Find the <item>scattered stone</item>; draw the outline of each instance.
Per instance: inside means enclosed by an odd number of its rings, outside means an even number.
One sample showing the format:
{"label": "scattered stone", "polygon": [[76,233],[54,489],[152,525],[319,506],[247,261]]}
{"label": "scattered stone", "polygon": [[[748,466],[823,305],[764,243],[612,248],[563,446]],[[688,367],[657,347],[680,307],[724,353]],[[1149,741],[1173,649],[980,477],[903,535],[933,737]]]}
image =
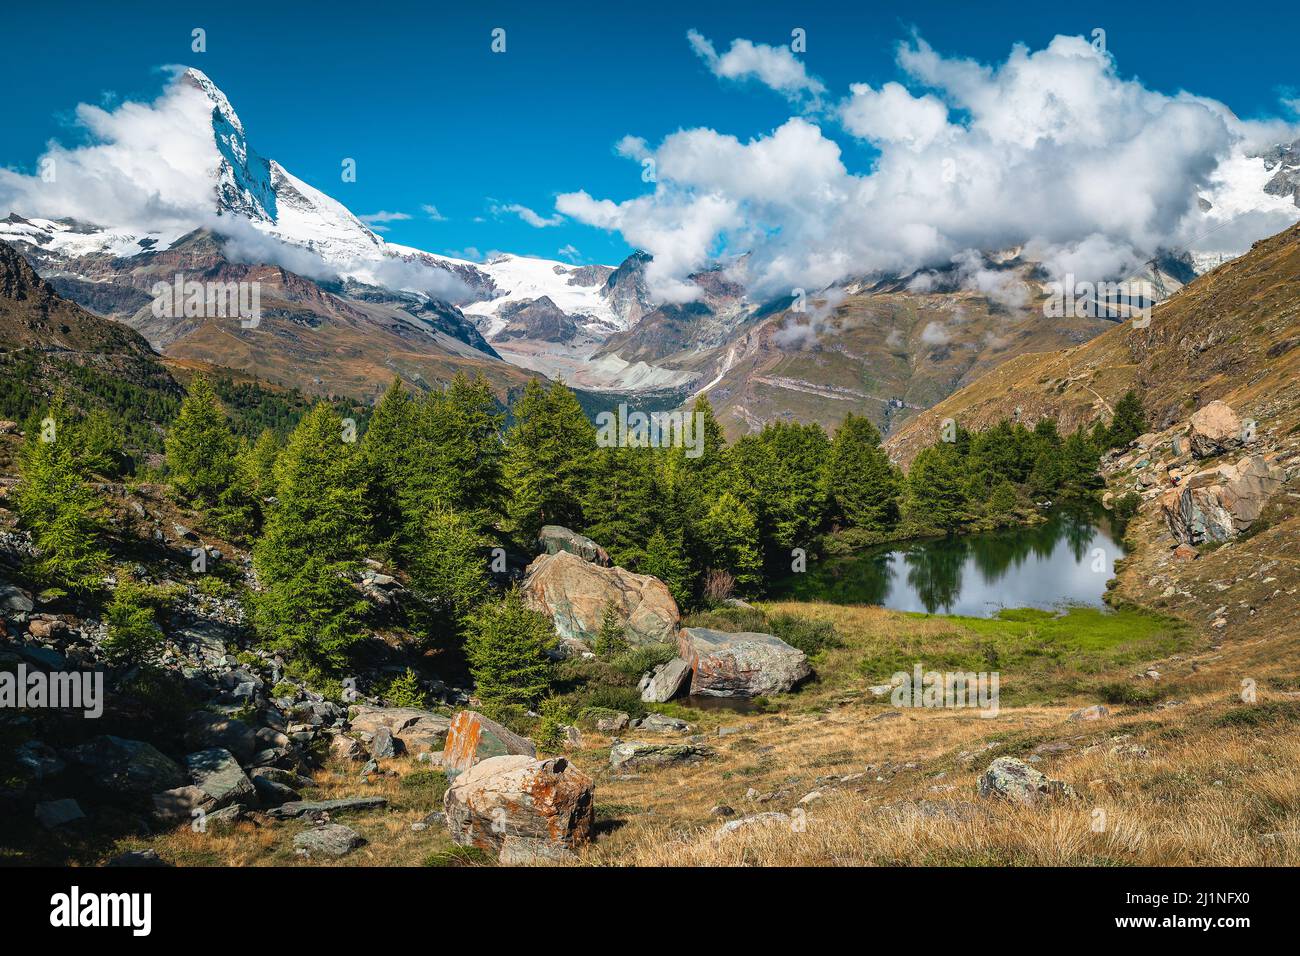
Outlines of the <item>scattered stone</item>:
{"label": "scattered stone", "polygon": [[376,796],[352,797],[321,801],[297,801],[289,802],[268,811],[268,816],[278,819],[290,819],[305,816],[314,817],[323,814],[332,814],[342,812],[371,810],[385,808],[388,803],[387,798]]}
{"label": "scattered stone", "polygon": [[446,821],[452,840],[461,845],[471,845],[498,854],[500,862],[510,864],[554,861],[568,858],[574,849],[591,841],[594,824],[594,786],[592,780],[563,756],[540,761],[529,755],[503,755],[482,760],[458,775],[444,797]]}
{"label": "scattered stone", "polygon": [[1249,528],[1259,516],[1270,497],[1281,488],[1285,475],[1273,457],[1257,454],[1242,458],[1239,462],[1196,473],[1161,497],[1160,504],[1167,525],[1177,541],[1189,545],[1230,540]]}
{"label": "scattered stone", "polygon": [[599,732],[606,733],[614,733],[619,732],[627,728],[630,723],[630,716],[623,712],[617,712],[609,716],[603,716],[597,719],[596,727]]}
{"label": "scattered stone", "polygon": [[299,833],[294,837],[293,844],[298,853],[309,857],[314,855],[341,858],[367,842],[355,831],[344,825],[331,823],[317,826]]}
{"label": "scattered stone", "polygon": [[388,708],[360,706],[352,709],[349,723],[353,732],[375,735],[382,729],[387,730],[403,751],[412,754],[442,751],[452,722],[449,718],[432,712],[415,708]]}
{"label": "scattered stone", "polygon": [[713,841],[717,843],[741,830],[756,827],[763,827],[775,825],[790,827],[792,820],[788,814],[781,812],[764,812],[729,821],[721,826],[714,834]]}
{"label": "scattered stone", "polygon": [[1106,718],[1109,714],[1108,708],[1101,704],[1096,704],[1076,711],[1070,715],[1069,720],[1079,722],[1096,721]]}
{"label": "scattered stone", "polygon": [[659,714],[653,713],[648,715],[635,725],[635,729],[648,732],[663,733],[687,733],[691,728],[689,724],[683,720]]}
{"label": "scattered stone", "polygon": [[1044,798],[1072,797],[1076,794],[1070,785],[1062,781],[1050,779],[1021,760],[1010,757],[999,757],[994,760],[979,779],[978,790],[981,797],[999,798],[1030,805],[1034,804]]}
{"label": "scattered stone", "polygon": [[643,702],[662,703],[671,700],[680,694],[688,685],[692,674],[690,665],[680,658],[675,658],[660,665],[642,677],[638,687]]}
{"label": "scattered stone", "polygon": [[654,769],[677,764],[690,764],[715,756],[716,752],[710,747],[691,744],[662,744],[633,741],[615,743],[610,749],[610,769],[615,770],[631,770]]}
{"label": "scattered stone", "polygon": [[67,751],[66,755],[83,773],[92,785],[108,794],[124,797],[148,797],[157,792],[185,785],[188,781],[185,770],[148,743],[109,735],[101,735]]}
{"label": "scattered stone", "polygon": [[691,693],[705,696],[749,698],[787,692],[812,673],[805,655],[774,635],[754,632],[729,633],[709,628],[682,628],[678,636],[678,653],[692,668]]}
{"label": "scattered stone", "polygon": [[85,819],[85,815],[75,799],[59,799],[55,800],[37,803],[35,807],[35,817],[40,824],[47,829],[54,829],[76,821]]}
{"label": "scattered stone", "polygon": [[260,749],[254,729],[241,720],[205,710],[193,712],[187,716],[184,737],[186,745],[196,751],[217,748],[222,748],[235,755],[238,760],[246,762]]}
{"label": "scattered stone", "polygon": [[711,816],[722,817],[724,818],[734,816],[736,812],[732,807],[722,804],[713,806],[709,812]]}
{"label": "scattered stone", "polygon": [[369,747],[371,758],[375,760],[393,758],[397,756],[397,746],[390,730],[386,727],[381,726],[375,732],[371,740]]}
{"label": "scattered stone", "polygon": [[342,734],[333,737],[330,742],[330,753],[335,759],[359,762],[369,758],[363,745],[358,740]]}
{"label": "scattered stone", "polygon": [[204,792],[211,799],[211,806],[205,809],[219,809],[231,804],[251,805],[255,800],[256,791],[252,782],[244,773],[238,762],[230,752],[221,748],[213,748],[187,755],[185,759],[193,784]]}

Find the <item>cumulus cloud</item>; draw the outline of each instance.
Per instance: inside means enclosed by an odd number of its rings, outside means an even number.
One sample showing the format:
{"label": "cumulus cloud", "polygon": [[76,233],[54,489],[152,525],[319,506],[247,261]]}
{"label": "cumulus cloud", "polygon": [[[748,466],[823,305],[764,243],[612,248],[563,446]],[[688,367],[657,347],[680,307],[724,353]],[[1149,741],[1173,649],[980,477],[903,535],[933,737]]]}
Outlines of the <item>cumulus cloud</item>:
{"label": "cumulus cloud", "polygon": [[827,289],[825,295],[812,302],[806,313],[806,318],[800,318],[798,313],[792,314],[783,326],[773,336],[773,340],[778,346],[789,349],[805,349],[815,345],[825,321],[832,316],[847,296],[843,289]]}
{"label": "cumulus cloud", "polygon": [[[1117,278],[1163,249],[1200,241],[1212,229],[1242,247],[1299,219],[1300,209],[1261,193],[1266,177],[1243,186],[1242,169],[1263,176],[1263,163],[1247,155],[1262,144],[1296,139],[1300,130],[1284,121],[1241,121],[1223,103],[1189,94],[1165,95],[1119,75],[1114,59],[1080,37],[1058,36],[1040,51],[1018,45],[996,66],[942,55],[916,36],[898,46],[897,61],[904,82],[851,86],[847,97],[817,117],[805,112],[748,141],[707,128],[679,130],[654,147],[629,136],[621,153],[655,159],[657,178],[652,192],[619,203],[578,191],[559,196],[556,209],[573,219],[622,234],[629,243],[656,256],[646,274],[653,293],[671,302],[693,296],[685,277],[713,262],[731,261],[756,296],[786,296],[796,287],[817,290],[855,275],[921,273],[955,267],[963,284],[1010,305],[1029,294],[1010,274],[992,267],[972,252],[1023,248],[1040,259],[1056,279],[1072,269],[1080,280]],[[692,32],[690,43],[720,77],[758,79],[789,96],[826,92],[787,51],[738,41],[722,56],[702,37]],[[877,154],[866,170],[852,170],[824,126],[830,122],[875,147]]]}
{"label": "cumulus cloud", "polygon": [[0,206],[28,217],[70,217],[90,223],[106,223],[142,231],[186,225],[214,213],[213,177],[220,161],[212,129],[212,104],[199,88],[173,81],[154,103],[126,102],[111,110],[87,104],[77,105],[73,118],[92,143],[68,149],[52,141],[38,161],[35,176],[0,169]]}
{"label": "cumulus cloud", "polygon": [[804,65],[788,47],[775,47],[742,39],[733,40],[730,49],[719,55],[712,42],[694,29],[688,31],[687,37],[692,49],[706,64],[714,75],[722,78],[739,81],[754,79],[785,96],[793,102],[800,102],[806,97],[812,97],[814,102],[827,90],[821,81],[809,75]]}
{"label": "cumulus cloud", "polygon": [[931,321],[923,329],[920,338],[923,343],[929,345],[941,345],[946,344],[951,340],[951,336],[948,330],[942,322]]}

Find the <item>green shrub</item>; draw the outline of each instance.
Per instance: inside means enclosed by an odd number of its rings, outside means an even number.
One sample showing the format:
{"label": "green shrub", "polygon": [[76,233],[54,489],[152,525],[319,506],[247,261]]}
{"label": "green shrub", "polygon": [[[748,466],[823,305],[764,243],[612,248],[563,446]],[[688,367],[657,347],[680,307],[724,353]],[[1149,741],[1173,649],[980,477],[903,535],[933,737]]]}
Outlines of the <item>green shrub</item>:
{"label": "green shrub", "polygon": [[561,698],[552,697],[541,702],[539,710],[541,715],[536,728],[534,738],[539,750],[546,752],[553,752],[562,749],[565,739],[564,727],[574,722],[573,714],[568,703]]}
{"label": "green shrub", "polygon": [[815,620],[788,613],[781,613],[768,616],[768,631],[774,634],[809,657],[826,649],[844,646],[831,622]]}
{"label": "green shrub", "polygon": [[445,867],[490,866],[493,861],[487,853],[478,847],[456,845],[432,853],[422,862],[425,867]]}
{"label": "green shrub", "polygon": [[676,647],[670,644],[655,644],[628,649],[615,657],[608,663],[628,680],[638,681],[643,674],[673,659],[677,652]]}
{"label": "green shrub", "polygon": [[419,793],[422,797],[426,797],[433,802],[440,805],[449,786],[448,780],[444,771],[427,769],[414,771],[401,777],[400,785],[404,790]]}
{"label": "green shrub", "polygon": [[418,675],[408,667],[402,675],[393,679],[381,695],[388,705],[394,707],[404,707],[424,709],[428,706],[427,696],[421,688]]}
{"label": "green shrub", "polygon": [[603,610],[602,623],[593,644],[593,650],[601,659],[609,659],[627,650],[628,644],[624,627],[616,604],[612,601],[607,601]]}
{"label": "green shrub", "polygon": [[1119,705],[1142,706],[1151,706],[1161,698],[1162,694],[1157,688],[1151,686],[1130,684],[1122,682],[1114,682],[1100,685],[1098,692],[1107,703]]}
{"label": "green shrub", "polygon": [[161,647],[164,636],[155,619],[155,612],[139,585],[124,581],[115,591],[106,611],[108,635],[103,644],[103,648],[109,661],[116,665],[138,665],[150,663]]}

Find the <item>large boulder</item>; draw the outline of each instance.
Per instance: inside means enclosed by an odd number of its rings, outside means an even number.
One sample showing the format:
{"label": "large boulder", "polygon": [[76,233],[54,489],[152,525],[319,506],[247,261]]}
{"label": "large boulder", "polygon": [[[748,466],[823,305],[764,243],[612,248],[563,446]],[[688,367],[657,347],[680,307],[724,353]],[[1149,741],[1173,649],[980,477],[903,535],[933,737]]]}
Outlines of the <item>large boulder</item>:
{"label": "large boulder", "polygon": [[623,626],[626,639],[632,646],[671,642],[679,622],[679,610],[667,586],[656,577],[636,574],[619,567],[603,568],[566,551],[540,556],[529,565],[521,591],[527,606],[549,615],[561,639],[593,643],[600,630],[607,605],[612,603]]}
{"label": "large boulder", "polygon": [[256,791],[253,783],[244,773],[235,757],[226,749],[212,748],[186,755],[185,762],[194,786],[200,789],[212,802],[203,808],[208,811],[222,808],[233,804],[250,805],[256,802]]}
{"label": "large boulder", "polygon": [[442,765],[449,780],[454,780],[458,775],[484,760],[505,755],[536,757],[536,748],[531,740],[514,733],[498,723],[474,711],[460,711],[453,718],[445,742]]}
{"label": "large boulder", "polygon": [[594,824],[594,786],[591,779],[563,757],[541,760],[525,755],[506,755],[485,759],[458,776],[445,794],[444,805],[449,832],[454,842],[497,853],[503,864],[552,861],[568,858],[574,849],[591,841]]}
{"label": "large boulder", "polygon": [[643,676],[638,686],[642,702],[661,703],[671,700],[683,691],[689,684],[692,672],[689,664],[680,658],[673,658]]}
{"label": "large boulder", "polygon": [[553,554],[563,551],[576,555],[586,561],[608,568],[612,563],[608,552],[592,539],[562,526],[554,525],[546,525],[540,529],[536,542],[537,554]]}
{"label": "large boulder", "polygon": [[128,798],[147,798],[158,792],[182,786],[189,782],[188,776],[180,766],[147,742],[127,739],[109,735],[101,735],[69,750],[65,754],[81,771],[92,785],[106,793]]}
{"label": "large boulder", "polygon": [[375,736],[381,729],[388,731],[404,752],[416,755],[443,749],[451,724],[450,718],[428,711],[415,708],[359,706],[353,709],[349,720],[352,731]]}
{"label": "large boulder", "polygon": [[1249,528],[1259,516],[1270,497],[1282,487],[1284,472],[1271,456],[1252,455],[1242,458],[1236,465],[1228,464],[1191,475],[1180,486],[1165,493],[1161,499],[1161,509],[1170,531],[1179,542],[1196,545],[1207,541],[1220,542],[1231,539]]}
{"label": "large boulder", "polygon": [[1235,411],[1223,401],[1212,401],[1192,414],[1189,421],[1189,437],[1193,456],[1203,458],[1218,454],[1241,445],[1243,437],[1241,420]]}
{"label": "large boulder", "polygon": [[211,711],[200,710],[193,712],[187,717],[184,736],[186,745],[196,750],[222,748],[229,751],[241,761],[247,762],[261,749],[254,729],[241,720]]}
{"label": "large boulder", "polygon": [[755,632],[730,633],[708,628],[682,628],[678,636],[679,655],[688,663],[692,671],[691,693],[707,696],[741,698],[787,692],[812,673],[805,654],[773,635]]}
{"label": "large boulder", "polygon": [[1075,791],[1068,783],[1051,779],[1019,759],[1008,757],[999,757],[992,762],[978,781],[978,791],[981,797],[1002,799],[1028,805],[1036,804],[1042,800],[1062,797],[1071,798],[1075,796]]}

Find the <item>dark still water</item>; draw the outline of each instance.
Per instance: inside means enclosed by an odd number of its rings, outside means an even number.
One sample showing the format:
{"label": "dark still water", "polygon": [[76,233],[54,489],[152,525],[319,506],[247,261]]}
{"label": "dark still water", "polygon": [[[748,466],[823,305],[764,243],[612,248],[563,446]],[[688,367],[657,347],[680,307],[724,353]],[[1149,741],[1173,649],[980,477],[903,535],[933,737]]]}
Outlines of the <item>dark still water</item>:
{"label": "dark still water", "polygon": [[836,558],[810,564],[806,573],[792,574],[772,585],[771,598],[882,605],[897,610],[989,617],[1004,608],[1031,607],[1049,609],[1068,604],[1101,606],[1107,582],[1114,574],[1114,561],[1124,555],[1104,514],[1059,510],[1050,514],[1046,523],[1036,526],[882,546],[844,558]]}

